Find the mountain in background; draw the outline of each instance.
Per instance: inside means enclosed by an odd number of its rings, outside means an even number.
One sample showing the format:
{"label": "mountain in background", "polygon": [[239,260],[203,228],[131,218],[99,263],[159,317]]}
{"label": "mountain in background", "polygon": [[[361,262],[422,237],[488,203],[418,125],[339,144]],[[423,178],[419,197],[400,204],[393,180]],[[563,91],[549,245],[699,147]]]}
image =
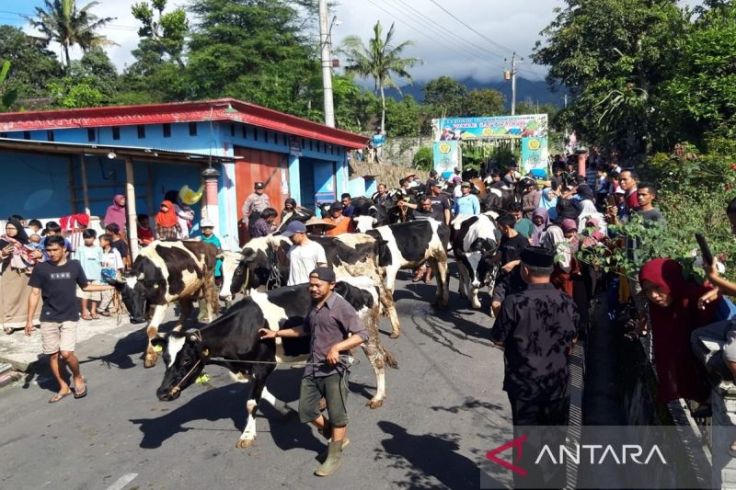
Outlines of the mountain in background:
{"label": "mountain in background", "polygon": [[[545,104],[549,103],[559,107],[564,105],[565,90],[551,91],[546,81],[542,80],[534,81],[519,77],[517,80],[517,102],[528,102],[541,104]],[[511,95],[511,82],[503,80],[494,80],[483,82],[470,78],[459,80],[459,82],[466,86],[468,90],[485,89],[492,89],[497,90],[503,94],[507,108],[510,107]],[[412,85],[406,85],[401,87],[401,91],[403,95],[411,95],[418,101],[422,101],[424,97],[424,88],[427,82],[417,82]],[[386,95],[399,100],[401,97],[396,89],[386,89]]]}

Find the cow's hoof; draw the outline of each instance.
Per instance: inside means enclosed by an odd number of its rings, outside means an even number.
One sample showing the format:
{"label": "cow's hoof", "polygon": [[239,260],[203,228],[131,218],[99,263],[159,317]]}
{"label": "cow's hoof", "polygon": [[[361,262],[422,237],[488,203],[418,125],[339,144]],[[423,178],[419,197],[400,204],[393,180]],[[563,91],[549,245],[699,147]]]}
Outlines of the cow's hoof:
{"label": "cow's hoof", "polygon": [[367,404],[367,406],[371,409],[375,409],[379,408],[383,406],[383,401],[382,399],[376,400],[371,399]]}
{"label": "cow's hoof", "polygon": [[236,444],[236,448],[241,449],[245,449],[250,447],[255,443],[255,439],[240,439]]}
{"label": "cow's hoof", "polygon": [[395,331],[391,333],[390,336],[391,339],[396,339],[400,337],[400,332],[396,331]]}

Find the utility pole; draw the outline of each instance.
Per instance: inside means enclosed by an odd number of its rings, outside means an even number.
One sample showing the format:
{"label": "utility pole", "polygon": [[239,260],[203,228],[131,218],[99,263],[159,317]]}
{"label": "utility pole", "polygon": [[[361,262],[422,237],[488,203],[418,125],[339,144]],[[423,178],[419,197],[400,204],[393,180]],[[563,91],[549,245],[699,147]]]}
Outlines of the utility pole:
{"label": "utility pole", "polygon": [[511,80],[512,92],[511,111],[511,115],[515,115],[516,103],[516,76],[517,72],[516,67],[516,53],[513,51],[511,61]]}
{"label": "utility pole", "polygon": [[325,124],[330,127],[335,127],[334,106],[333,100],[332,79],[331,40],[331,26],[329,23],[329,16],[327,0],[319,0],[320,39],[321,57],[324,99],[324,108]]}

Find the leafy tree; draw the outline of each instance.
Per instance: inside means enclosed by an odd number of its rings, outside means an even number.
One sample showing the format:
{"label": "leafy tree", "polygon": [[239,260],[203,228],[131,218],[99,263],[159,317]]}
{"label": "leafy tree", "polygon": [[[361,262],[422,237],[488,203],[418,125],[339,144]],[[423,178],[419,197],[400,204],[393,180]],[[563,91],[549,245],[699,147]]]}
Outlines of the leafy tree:
{"label": "leafy tree", "polygon": [[463,101],[463,114],[468,117],[481,116],[490,116],[504,114],[505,110],[503,94],[496,90],[488,89],[477,89],[469,92],[465,97]]}
{"label": "leafy tree", "polygon": [[439,78],[429,81],[424,88],[424,102],[434,107],[441,117],[455,116],[459,116],[463,115],[463,106],[468,92],[466,86],[447,76],[441,76]]}
{"label": "leafy tree", "polygon": [[186,99],[188,95],[184,56],[185,43],[189,30],[189,26],[185,10],[178,8],[166,13],[167,0],[154,0],[150,2],[142,1],[132,6],[132,14],[142,24],[138,32],[140,39],[138,46],[132,53],[136,60],[125,72],[123,85],[126,90],[118,94],[117,101],[121,103],[141,103],[159,101],[172,101]]}
{"label": "leafy tree", "polygon": [[316,49],[300,31],[298,11],[285,0],[194,0],[190,9],[198,21],[191,36],[186,74],[191,98],[202,98],[230,96],[247,100],[279,110],[299,115],[310,115],[310,99],[307,95],[310,82],[319,71],[319,64],[316,57]]}
{"label": "leafy tree", "polygon": [[11,65],[10,61],[6,60],[0,64],[0,111],[7,111],[13,104],[17,98],[18,94],[17,89],[5,89],[5,83],[9,74]]}
{"label": "leafy tree", "polygon": [[572,104],[559,117],[560,122],[566,122],[577,130],[589,141],[605,145],[615,142],[626,155],[640,154],[651,149],[654,142],[653,137],[663,130],[661,116],[657,110],[658,102],[657,89],[659,84],[668,77],[674,59],[677,55],[677,46],[688,28],[687,14],[678,8],[676,0],[566,0],[567,7],[557,10],[557,17],[541,34],[546,37],[546,44],[537,43],[533,57],[535,62],[551,66],[547,81],[553,86],[565,85],[573,96]]}
{"label": "leafy tree", "polygon": [[412,164],[414,168],[415,168],[427,171],[431,170],[433,167],[433,152],[432,148],[428,147],[422,147],[418,149],[413,158]]}
{"label": "leafy tree", "polygon": [[114,66],[105,52],[102,48],[96,47],[85,53],[81,60],[73,61],[68,74],[61,78],[51,80],[48,86],[49,92],[53,99],[54,105],[67,108],[91,107],[109,104],[114,101],[118,88],[119,78]]}
{"label": "leafy tree", "polygon": [[[377,98],[371,92],[364,90],[349,76],[335,75],[333,79],[333,92],[336,122],[336,126],[343,129],[360,132],[370,131],[370,124],[378,104]],[[317,80],[317,85],[312,92],[317,95],[317,107],[322,108],[322,80],[320,75]],[[321,112],[316,116],[321,119],[323,114]]]}
{"label": "leafy tree", "polygon": [[374,90],[380,94],[381,106],[381,132],[385,131],[386,113],[386,105],[385,88],[393,87],[400,91],[399,86],[392,77],[395,75],[408,81],[413,82],[408,70],[419,63],[420,59],[409,57],[402,57],[402,53],[412,43],[408,40],[394,46],[394,23],[383,37],[383,29],[379,21],[374,25],[372,37],[366,46],[358,36],[349,36],[343,42],[343,48],[348,60],[347,72],[374,79]]}
{"label": "leafy tree", "polygon": [[417,103],[413,97],[407,95],[399,101],[392,99],[387,100],[386,109],[386,119],[390,129],[389,136],[419,136],[422,131],[423,123],[428,117],[423,106]]}
{"label": "leafy tree", "polygon": [[138,49],[138,55],[142,57],[149,53],[157,55],[159,63],[168,60],[177,63],[180,67],[184,68],[183,54],[188,27],[188,22],[184,8],[177,8],[172,11],[164,13],[168,0],[152,0],[151,3],[143,1],[133,5],[131,10],[134,16],[142,25],[137,32],[141,39]]}
{"label": "leafy tree", "polygon": [[722,135],[733,139],[736,134],[736,65],[736,6],[732,3],[728,5],[717,5],[709,11],[705,11],[695,24],[685,39],[679,52],[672,79],[665,83],[662,91],[663,101],[663,109],[671,126],[674,121],[680,129],[677,137],[693,141],[702,142],[704,137],[709,133]]}
{"label": "leafy tree", "polygon": [[21,101],[25,98],[34,98],[46,96],[46,82],[61,75],[62,70],[56,56],[37,41],[23,33],[19,28],[3,25],[0,29],[0,60],[6,60],[10,62],[10,69],[9,76],[3,85],[3,91],[16,91]]}
{"label": "leafy tree", "polygon": [[98,34],[96,30],[113,20],[113,17],[99,18],[89,11],[100,3],[92,1],[80,9],[77,8],[76,0],[44,0],[44,7],[35,7],[36,17],[29,19],[32,25],[38,29],[46,36],[47,42],[55,41],[59,43],[63,49],[66,70],[70,68],[71,62],[69,52],[71,46],[78,45],[85,51],[97,46],[112,44],[106,37]]}

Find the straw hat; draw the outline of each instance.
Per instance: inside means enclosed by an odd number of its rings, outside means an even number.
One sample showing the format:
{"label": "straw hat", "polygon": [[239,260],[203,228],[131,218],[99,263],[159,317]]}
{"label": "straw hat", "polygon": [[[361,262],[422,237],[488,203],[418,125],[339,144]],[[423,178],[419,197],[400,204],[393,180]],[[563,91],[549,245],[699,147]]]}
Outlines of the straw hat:
{"label": "straw hat", "polygon": [[327,229],[331,229],[337,226],[333,223],[317,217],[311,217],[304,225],[308,228],[311,226],[323,226]]}

